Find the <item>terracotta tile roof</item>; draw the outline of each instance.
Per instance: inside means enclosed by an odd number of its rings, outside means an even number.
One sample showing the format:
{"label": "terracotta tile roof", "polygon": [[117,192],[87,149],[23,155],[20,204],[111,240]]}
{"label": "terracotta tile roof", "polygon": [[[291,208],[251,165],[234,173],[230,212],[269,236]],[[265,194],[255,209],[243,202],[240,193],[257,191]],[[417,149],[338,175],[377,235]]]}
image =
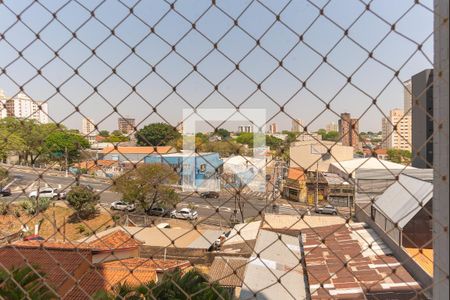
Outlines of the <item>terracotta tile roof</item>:
{"label": "terracotta tile roof", "polygon": [[[411,299],[422,289],[417,282],[393,256],[389,255],[391,251],[387,247],[374,232],[365,228],[360,224],[353,224],[349,226],[336,225],[302,230],[302,242],[305,253],[306,266],[312,299],[365,299],[367,295],[372,295],[374,299],[379,295],[392,293],[404,295],[400,299]],[[368,248],[370,237],[372,248]],[[395,275],[391,272],[396,269]],[[343,266],[346,261],[348,266]],[[326,240],[322,244],[322,239]]]}
{"label": "terracotta tile roof", "polygon": [[300,168],[289,168],[288,173],[288,179],[292,180],[299,181],[305,180],[305,177],[304,170]]}
{"label": "terracotta tile roof", "polygon": [[81,279],[79,286],[70,291],[64,299],[85,299],[93,295],[100,290],[110,290],[119,283],[126,283],[132,286],[135,286],[157,280],[157,272],[161,272],[165,270],[173,269],[179,266],[182,268],[190,265],[190,263],[185,261],[180,261],[168,260],[164,261],[160,260],[153,260],[141,258],[132,258],[123,260],[103,263],[93,266]]}
{"label": "terracotta tile roof", "polygon": [[139,247],[141,243],[133,238],[127,233],[122,230],[118,230],[113,232],[87,243],[87,246],[94,250],[107,251],[111,250],[130,249],[134,249]]}
{"label": "terracotta tile roof", "polygon": [[245,269],[247,265],[248,260],[244,258],[236,257],[216,257],[211,265],[209,274],[210,282],[219,284],[226,287],[242,287],[244,277]]}
{"label": "terracotta tile roof", "polygon": [[68,246],[66,247],[60,244],[52,243],[45,247],[30,246],[35,242],[27,242],[27,245],[23,246],[24,243],[16,243],[0,248],[0,265],[8,269],[15,267],[20,267],[26,265],[33,265],[38,266],[40,271],[44,273],[49,283],[58,291],[67,281],[76,276],[75,273],[79,270],[84,268],[87,269],[92,261],[91,251],[87,249],[82,249]]}
{"label": "terracotta tile roof", "polygon": [[34,249],[38,248],[56,250],[69,250],[73,251],[78,249],[81,250],[90,250],[90,246],[82,244],[76,242],[76,243],[61,242],[55,241],[41,241],[37,240],[25,241],[20,240],[13,243],[9,246],[6,247],[8,247],[21,248],[19,249],[26,248]]}
{"label": "terracotta tile roof", "polygon": [[113,147],[109,147],[105,148],[102,150],[102,154],[119,154],[117,153],[124,154],[151,154],[155,153],[164,154],[175,152],[176,150],[175,148],[170,146],[150,147],[122,147],[118,146],[117,150]]}

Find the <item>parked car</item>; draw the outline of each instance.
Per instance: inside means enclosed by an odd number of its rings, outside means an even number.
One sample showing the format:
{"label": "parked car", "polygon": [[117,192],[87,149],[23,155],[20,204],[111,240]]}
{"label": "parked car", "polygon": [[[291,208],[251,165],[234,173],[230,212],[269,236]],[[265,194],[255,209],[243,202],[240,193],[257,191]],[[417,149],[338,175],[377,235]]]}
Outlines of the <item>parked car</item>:
{"label": "parked car", "polygon": [[0,193],[1,196],[4,197],[11,196],[12,194],[11,189],[9,188],[1,188]]}
{"label": "parked car", "polygon": [[334,206],[330,205],[326,205],[325,207],[321,207],[316,209],[315,212],[320,214],[324,214],[337,215],[338,211],[337,210]]}
{"label": "parked car", "polygon": [[23,238],[24,241],[44,241],[46,240],[42,237],[38,235],[34,234]]}
{"label": "parked car", "polygon": [[158,207],[154,207],[145,210],[146,214],[150,216],[158,216],[163,217],[168,216],[170,215],[170,211],[165,209],[166,208]]}
{"label": "parked car", "polygon": [[220,196],[218,192],[210,191],[208,192],[204,192],[200,194],[201,197],[205,199],[209,198],[213,198],[216,199],[220,197],[218,196]]}
{"label": "parked car", "polygon": [[172,218],[190,220],[194,220],[198,218],[198,213],[195,211],[187,208],[183,208],[178,211],[174,210],[170,213],[170,217]]}
{"label": "parked car", "polygon": [[36,190],[29,193],[29,198],[37,198],[38,196],[41,198],[51,198],[56,200],[57,199],[65,199],[66,195],[67,194],[63,192],[59,192],[58,189],[50,188],[41,188],[43,189]]}
{"label": "parked car", "polygon": [[124,201],[116,201],[112,203],[111,204],[110,209],[113,210],[126,211],[130,212],[135,210],[135,205],[133,204],[128,203]]}

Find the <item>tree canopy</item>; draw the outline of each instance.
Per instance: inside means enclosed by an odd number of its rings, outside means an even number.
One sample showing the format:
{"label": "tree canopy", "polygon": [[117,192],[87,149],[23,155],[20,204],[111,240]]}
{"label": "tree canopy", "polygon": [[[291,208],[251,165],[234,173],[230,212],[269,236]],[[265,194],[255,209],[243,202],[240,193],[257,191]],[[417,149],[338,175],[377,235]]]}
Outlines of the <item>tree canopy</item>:
{"label": "tree canopy", "polygon": [[60,160],[65,154],[67,148],[69,162],[79,157],[81,150],[89,147],[89,143],[86,139],[76,132],[68,130],[64,126],[51,123],[47,124],[41,124],[33,120],[23,120],[15,118],[5,118],[0,121],[0,156],[3,160],[12,153],[17,154],[20,161],[34,163],[38,160]]}
{"label": "tree canopy", "polygon": [[67,195],[66,199],[70,206],[74,208],[78,217],[82,219],[87,218],[95,214],[96,210],[96,206],[100,199],[100,196],[89,188],[82,186],[76,186],[71,189]]}
{"label": "tree canopy", "polygon": [[155,123],[148,125],[143,128],[137,132],[135,136],[136,136],[137,144],[141,146],[164,146],[168,145],[175,140],[181,137],[181,134],[172,126],[168,124],[162,123]]}
{"label": "tree canopy", "polygon": [[176,205],[179,199],[178,195],[171,185],[178,183],[179,176],[175,172],[169,165],[163,164],[144,164],[131,171],[127,171],[116,179],[115,190],[123,194],[123,199],[128,202],[140,204],[141,207],[145,209],[151,208],[157,204],[167,207]]}

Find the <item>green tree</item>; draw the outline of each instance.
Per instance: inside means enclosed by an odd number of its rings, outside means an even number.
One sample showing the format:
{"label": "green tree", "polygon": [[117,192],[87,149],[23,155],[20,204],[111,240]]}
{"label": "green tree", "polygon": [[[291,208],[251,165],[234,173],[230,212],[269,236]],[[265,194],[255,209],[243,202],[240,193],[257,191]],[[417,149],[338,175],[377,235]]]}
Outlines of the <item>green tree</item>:
{"label": "green tree", "polygon": [[110,132],[107,130],[101,130],[98,135],[102,137],[106,137],[105,138],[110,136]]}
{"label": "green tree", "polygon": [[279,149],[283,146],[284,142],[283,140],[269,135],[267,135],[266,138],[266,145],[270,147],[271,150],[275,150]]}
{"label": "green tree", "polygon": [[71,189],[67,195],[66,199],[70,206],[72,206],[77,213],[77,216],[81,218],[81,219],[88,218],[94,215],[97,211],[96,206],[100,200],[100,196],[96,193],[90,189],[84,186],[76,186]]}
{"label": "green tree", "polygon": [[140,130],[136,134],[137,144],[141,146],[164,146],[169,145],[172,141],[176,140],[182,136],[173,126],[167,124],[161,123],[155,123],[146,126]]}
{"label": "green tree", "polygon": [[171,185],[178,183],[179,177],[169,165],[163,164],[143,164],[134,169],[123,174],[116,179],[115,190],[123,194],[123,199],[128,202],[140,204],[143,209],[151,208],[156,204],[167,207],[176,205],[179,200],[178,195]]}
{"label": "green tree", "polygon": [[253,148],[254,144],[254,133],[242,133],[237,137],[236,141],[241,144],[247,145],[249,148]]}
{"label": "green tree", "polygon": [[68,158],[69,163],[72,162],[80,157],[80,152],[85,149],[89,147],[89,142],[85,138],[80,135],[64,130],[57,130],[50,133],[45,140],[45,145],[50,157],[54,159],[59,159],[64,160],[66,153]]}
{"label": "green tree", "polygon": [[227,141],[222,141],[212,142],[208,143],[206,147],[201,151],[210,152],[217,152],[222,157],[228,157],[232,155],[239,155],[244,154],[244,153],[246,149],[241,145],[233,141],[229,140]]}
{"label": "green tree", "polygon": [[122,133],[121,131],[117,130],[116,130],[112,132],[110,136],[106,137],[106,138],[104,141],[104,142],[117,143],[129,141],[129,138]]}
{"label": "green tree", "polygon": [[229,131],[225,129],[221,128],[220,128],[215,131],[215,135],[216,135],[222,138],[222,140],[227,140],[229,139],[231,135]]}
{"label": "green tree", "polygon": [[53,290],[42,280],[45,276],[44,273],[40,272],[37,267],[24,266],[20,268],[14,268],[8,271],[0,268],[0,299],[17,300],[27,299],[40,300],[56,299],[57,298]]}
{"label": "green tree", "polygon": [[396,163],[407,164],[408,164],[411,162],[412,154],[410,151],[406,150],[393,149],[389,149],[387,150],[388,158],[389,160]]}
{"label": "green tree", "polygon": [[119,285],[113,288],[112,292],[101,291],[95,294],[94,299],[99,300],[114,300],[123,299],[130,300],[147,299],[170,300],[219,300],[232,300],[227,290],[216,283],[209,283],[205,275],[195,269],[185,273],[178,269],[171,272],[166,272],[159,283],[151,282],[136,287],[132,287],[128,285]]}

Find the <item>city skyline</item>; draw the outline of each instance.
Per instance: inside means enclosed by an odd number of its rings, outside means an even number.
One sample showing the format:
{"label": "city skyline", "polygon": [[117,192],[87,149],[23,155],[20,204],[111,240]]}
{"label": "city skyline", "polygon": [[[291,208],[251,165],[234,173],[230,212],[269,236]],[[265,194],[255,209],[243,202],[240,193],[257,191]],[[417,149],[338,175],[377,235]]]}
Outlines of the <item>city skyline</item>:
{"label": "city skyline", "polygon": [[[396,32],[390,33],[383,21],[374,17],[364,16],[349,29],[349,38],[341,39],[342,29],[323,18],[304,34],[304,41],[299,43],[298,38],[289,28],[302,33],[319,13],[318,8],[304,1],[293,1],[289,4],[285,1],[268,1],[264,4],[273,11],[281,12],[284,4],[290,9],[281,13],[283,23],[272,23],[275,19],[271,12],[260,4],[254,2],[244,11],[246,5],[219,1],[216,8],[210,9],[194,31],[171,11],[163,22],[155,26],[155,34],[145,37],[148,27],[135,18],[119,26],[115,32],[121,40],[110,38],[101,25],[93,21],[82,24],[88,17],[85,9],[74,5],[69,16],[67,9],[58,12],[58,19],[77,31],[77,39],[72,39],[67,30],[55,22],[41,33],[40,38],[51,47],[37,43],[27,46],[34,38],[32,31],[22,26],[5,35],[33,66],[23,60],[13,61],[17,52],[6,45],[0,45],[3,55],[0,60],[8,75],[0,74],[0,86],[10,96],[20,92],[19,85],[23,85],[23,91],[34,99],[48,100],[50,119],[77,129],[83,116],[89,115],[101,129],[114,130],[117,118],[128,116],[135,118],[137,127],[156,122],[168,122],[175,127],[181,121],[182,109],[200,105],[201,108],[230,108],[239,105],[244,108],[267,108],[269,122],[276,122],[280,130],[289,129],[292,119],[303,119],[310,130],[324,128],[330,119],[337,121],[341,112],[347,111],[360,120],[361,131],[378,131],[381,118],[394,108],[401,106],[404,81],[432,64],[432,13],[423,8],[413,8],[408,17],[397,24]],[[363,3],[337,4],[333,2],[326,7],[341,28],[350,26],[349,21],[365,9]],[[111,26],[119,24],[120,17],[128,13],[127,7],[106,3],[96,11],[96,17]],[[388,20],[393,22],[410,8],[404,2],[388,3],[377,2],[370,6],[374,12],[383,12]],[[152,25],[171,7],[166,4],[153,4],[151,17],[140,14],[149,4],[139,3],[134,11]],[[34,30],[39,30],[51,15],[39,15],[37,8],[31,6],[24,18]],[[179,11],[194,18],[207,9],[204,2],[200,1],[194,5],[177,4]],[[239,23],[245,31],[235,28],[227,33],[232,24],[224,12],[236,17],[242,12]],[[7,28],[16,17],[6,11],[0,23],[0,28]],[[374,60],[367,60],[366,48],[373,49]],[[58,59],[51,60],[55,51],[64,45]],[[13,10],[20,11],[22,5],[16,2],[10,4]],[[31,77],[36,68],[42,68],[42,76]],[[420,52],[407,38],[423,45]],[[95,55],[78,40],[89,46],[97,48]],[[103,43],[96,42],[95,35],[106,37]],[[302,12],[300,17],[290,14],[294,10]],[[211,42],[219,42],[220,48],[215,50]],[[262,22],[257,26],[250,21],[256,18]],[[279,60],[283,60],[283,68],[277,69]],[[261,38],[260,46],[256,47],[255,39]],[[198,65],[196,71],[192,73],[192,64]],[[58,93],[48,81],[60,88]],[[93,8],[92,4],[81,2],[88,8]],[[356,45],[351,39],[359,40],[361,46]],[[351,75],[353,80],[349,84],[346,77]],[[74,107],[79,107],[79,113],[73,113]],[[428,0],[422,5],[432,7]],[[394,71],[401,67],[397,78]],[[234,69],[237,62],[240,66],[239,71]],[[372,105],[373,99],[377,99],[377,106]],[[59,5],[55,3],[52,8],[57,10]],[[214,85],[219,85],[218,91],[214,91]],[[74,74],[74,69],[79,69],[78,75]],[[322,58],[327,55],[326,64]],[[135,46],[135,54],[130,50]],[[285,110],[280,113],[282,104]]]}

